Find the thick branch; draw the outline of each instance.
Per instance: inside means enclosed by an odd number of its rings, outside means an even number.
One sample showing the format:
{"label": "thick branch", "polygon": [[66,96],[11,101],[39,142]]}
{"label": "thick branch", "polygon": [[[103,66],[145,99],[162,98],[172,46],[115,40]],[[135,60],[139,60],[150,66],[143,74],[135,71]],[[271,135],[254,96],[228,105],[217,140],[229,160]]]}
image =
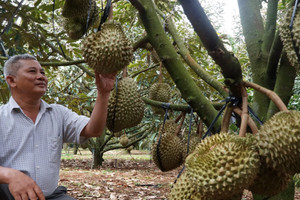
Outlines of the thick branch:
{"label": "thick branch", "polygon": [[[235,80],[235,82],[239,82],[242,80],[242,76],[241,67],[239,61],[234,56],[234,55],[227,51],[223,44],[219,38],[216,32],[205,13],[198,0],[179,0],[183,8],[186,15],[193,26],[194,29],[198,35],[209,54],[220,67],[225,78],[229,78]],[[234,96],[240,96],[240,91],[233,86],[230,89]]]}
{"label": "thick branch", "polygon": [[[274,91],[280,98],[285,105],[287,105],[290,99],[293,92],[294,81],[296,76],[296,72],[295,68],[291,66],[286,55],[286,53],[284,53],[281,59],[280,66],[278,70],[277,78],[275,84]],[[278,108],[272,101],[269,106],[267,117],[267,119],[269,118],[277,112],[280,110]]]}
{"label": "thick branch", "polygon": [[280,56],[282,52],[283,46],[283,45],[278,32],[277,32],[274,39],[270,52],[267,67],[267,74],[270,79],[276,79],[276,75],[279,61],[281,56]]}
{"label": "thick branch", "polygon": [[[181,104],[170,104],[170,109],[176,111],[190,112],[190,106],[186,104],[187,105]],[[163,102],[152,100],[148,98],[144,97],[142,97],[142,99],[145,103],[150,105],[152,106],[159,107],[163,107],[164,103],[165,104],[167,103]],[[215,109],[219,110],[224,104],[225,103],[211,103],[215,108]]]}
{"label": "thick branch", "polygon": [[243,0],[238,0],[239,10],[243,32],[245,39],[251,63],[254,63],[254,59],[255,61],[260,55],[262,51],[261,47],[262,45],[262,38],[264,31],[263,21],[260,12],[259,1],[253,0],[255,1]]}
{"label": "thick branch", "polygon": [[[169,40],[163,28],[155,10],[155,8],[152,1],[146,0],[138,0],[138,4],[136,0],[131,0],[131,3],[138,9],[140,16],[142,22],[144,26],[148,36],[150,42],[159,56],[164,65],[167,70],[186,101],[203,120],[207,126],[209,125],[217,115],[217,111],[215,109],[203,94],[192,78],[191,76],[185,68],[180,58],[175,49]],[[222,120],[218,120],[214,127],[213,126],[213,131],[216,132],[220,126]],[[143,5],[143,8],[139,7]]]}
{"label": "thick branch", "polygon": [[278,4],[278,0],[269,0],[268,2],[267,15],[265,29],[263,39],[263,52],[266,54],[268,54],[271,48],[273,41],[276,29],[277,11]]}

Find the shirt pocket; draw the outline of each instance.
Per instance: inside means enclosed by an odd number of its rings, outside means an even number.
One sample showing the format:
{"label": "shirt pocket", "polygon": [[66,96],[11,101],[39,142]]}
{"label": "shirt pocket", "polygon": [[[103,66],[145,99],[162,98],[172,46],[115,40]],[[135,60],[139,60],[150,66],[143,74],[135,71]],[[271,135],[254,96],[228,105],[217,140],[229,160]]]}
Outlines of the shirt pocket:
{"label": "shirt pocket", "polygon": [[61,136],[57,136],[55,137],[51,137],[48,143],[49,157],[49,162],[53,163],[57,163],[60,162],[61,154],[61,148],[62,144],[61,146],[62,141],[61,140]]}

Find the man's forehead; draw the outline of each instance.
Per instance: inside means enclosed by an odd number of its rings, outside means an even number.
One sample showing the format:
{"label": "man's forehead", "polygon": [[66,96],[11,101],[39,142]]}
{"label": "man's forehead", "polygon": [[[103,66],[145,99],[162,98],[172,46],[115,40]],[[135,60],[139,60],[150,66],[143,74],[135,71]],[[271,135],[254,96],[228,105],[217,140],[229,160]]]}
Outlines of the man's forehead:
{"label": "man's forehead", "polygon": [[32,67],[37,68],[41,68],[42,70],[42,68],[38,61],[34,60],[28,60],[22,59],[24,60],[19,60],[19,63],[20,61],[22,65],[20,65],[27,68]]}

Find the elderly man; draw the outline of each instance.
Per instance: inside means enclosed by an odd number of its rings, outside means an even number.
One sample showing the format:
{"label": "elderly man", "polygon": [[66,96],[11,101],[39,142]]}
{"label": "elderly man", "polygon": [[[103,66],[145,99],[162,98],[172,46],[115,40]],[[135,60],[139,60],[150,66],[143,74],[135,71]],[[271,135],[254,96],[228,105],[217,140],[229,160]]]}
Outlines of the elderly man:
{"label": "elderly man", "polygon": [[81,143],[91,137],[96,137],[100,136],[105,128],[109,95],[113,87],[116,74],[102,75],[95,73],[98,93],[93,111],[90,118],[78,115],[62,105],[53,104],[49,105],[40,98],[46,93],[48,80],[43,69],[35,57],[25,54],[11,57],[4,65],[4,75],[11,92],[11,97],[8,103],[0,107],[0,199],[31,200],[37,199],[41,200],[48,199],[60,199],[65,200],[74,199],[66,194],[66,188],[58,186],[61,151],[64,142],[75,143]]}

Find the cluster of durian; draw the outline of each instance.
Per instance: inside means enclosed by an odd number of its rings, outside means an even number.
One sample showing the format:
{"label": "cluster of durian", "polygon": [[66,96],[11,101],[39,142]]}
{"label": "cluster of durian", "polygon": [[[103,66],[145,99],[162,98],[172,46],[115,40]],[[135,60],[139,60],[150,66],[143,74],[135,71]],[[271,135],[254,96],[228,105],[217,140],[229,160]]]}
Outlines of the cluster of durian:
{"label": "cluster of durian", "polygon": [[247,189],[258,195],[267,196],[273,196],[283,191],[290,182],[293,175],[300,172],[300,111],[281,111],[272,117],[260,128],[259,133],[253,135],[248,133],[246,137],[240,137],[232,134],[222,133],[204,139],[186,159],[185,164],[186,168],[184,173],[178,178],[171,191],[170,195],[170,199],[232,199],[234,196],[241,197],[243,190]]}
{"label": "cluster of durian", "polygon": [[[165,83],[155,83],[150,87],[149,92],[149,98],[153,100],[167,103],[170,101],[171,97],[171,88],[169,84]],[[153,106],[152,105],[152,109],[155,114],[164,114],[165,112],[166,111],[162,108],[160,108]]]}
{"label": "cluster of durian", "polygon": [[[279,28],[280,32],[280,37],[287,55],[289,61],[294,68],[299,72],[300,68],[300,64],[295,50],[296,47],[300,55],[299,49],[300,51],[300,16],[299,7],[297,10],[293,23],[293,28],[291,32],[290,28],[290,24],[292,19],[293,8],[290,8],[287,12],[285,17],[282,19]],[[294,40],[294,45],[293,43]],[[295,48],[294,46],[295,43]]]}
{"label": "cluster of durian", "polygon": [[[256,177],[259,171],[260,163],[259,155],[254,142],[254,138],[250,134],[245,137],[240,137],[233,134],[225,133],[221,133],[204,139],[186,159],[184,176],[180,176],[172,189],[170,195],[170,199],[223,199],[230,199],[236,195],[238,196],[242,194],[244,189],[249,187],[249,186]],[[183,193],[182,190],[188,190]]]}
{"label": "cluster of durian", "polygon": [[[90,4],[90,0],[65,0],[64,7],[63,5],[62,11],[62,15],[64,18],[64,28],[71,39],[76,40],[81,38],[88,30],[90,28],[99,21],[99,13],[97,5],[95,0],[91,0],[91,6]],[[87,23],[88,17],[89,15],[89,20]]]}
{"label": "cluster of durian", "polygon": [[259,154],[261,158],[262,165],[259,174],[262,176],[258,176],[251,188],[254,193],[262,195],[274,195],[284,190],[291,180],[293,175],[300,172],[300,147],[299,149],[300,141],[300,112],[291,110],[292,111],[282,111],[277,113],[268,120],[260,129],[259,134],[254,135],[259,150]]}
{"label": "cluster of durian", "polygon": [[103,24],[101,30],[95,33],[90,34],[83,42],[83,55],[85,60],[91,68],[95,69],[98,73],[103,74],[109,74],[117,72],[120,70],[125,68],[130,62],[133,56],[133,50],[131,42],[127,39],[125,33],[124,33],[120,24],[114,21],[108,21]]}
{"label": "cluster of durian", "polygon": [[174,169],[180,166],[184,161],[183,153],[184,146],[181,138],[175,134],[177,125],[174,120],[167,120],[164,125],[160,127],[158,136],[156,142],[152,143],[151,154],[154,162],[158,168],[162,171],[169,171]]}
{"label": "cluster of durian", "polygon": [[132,78],[128,77],[124,77],[118,82],[117,87],[110,94],[108,106],[108,111],[106,125],[108,129],[112,132],[118,132],[126,128],[129,128],[135,126],[140,123],[144,115],[145,104],[140,95],[137,84]]}

